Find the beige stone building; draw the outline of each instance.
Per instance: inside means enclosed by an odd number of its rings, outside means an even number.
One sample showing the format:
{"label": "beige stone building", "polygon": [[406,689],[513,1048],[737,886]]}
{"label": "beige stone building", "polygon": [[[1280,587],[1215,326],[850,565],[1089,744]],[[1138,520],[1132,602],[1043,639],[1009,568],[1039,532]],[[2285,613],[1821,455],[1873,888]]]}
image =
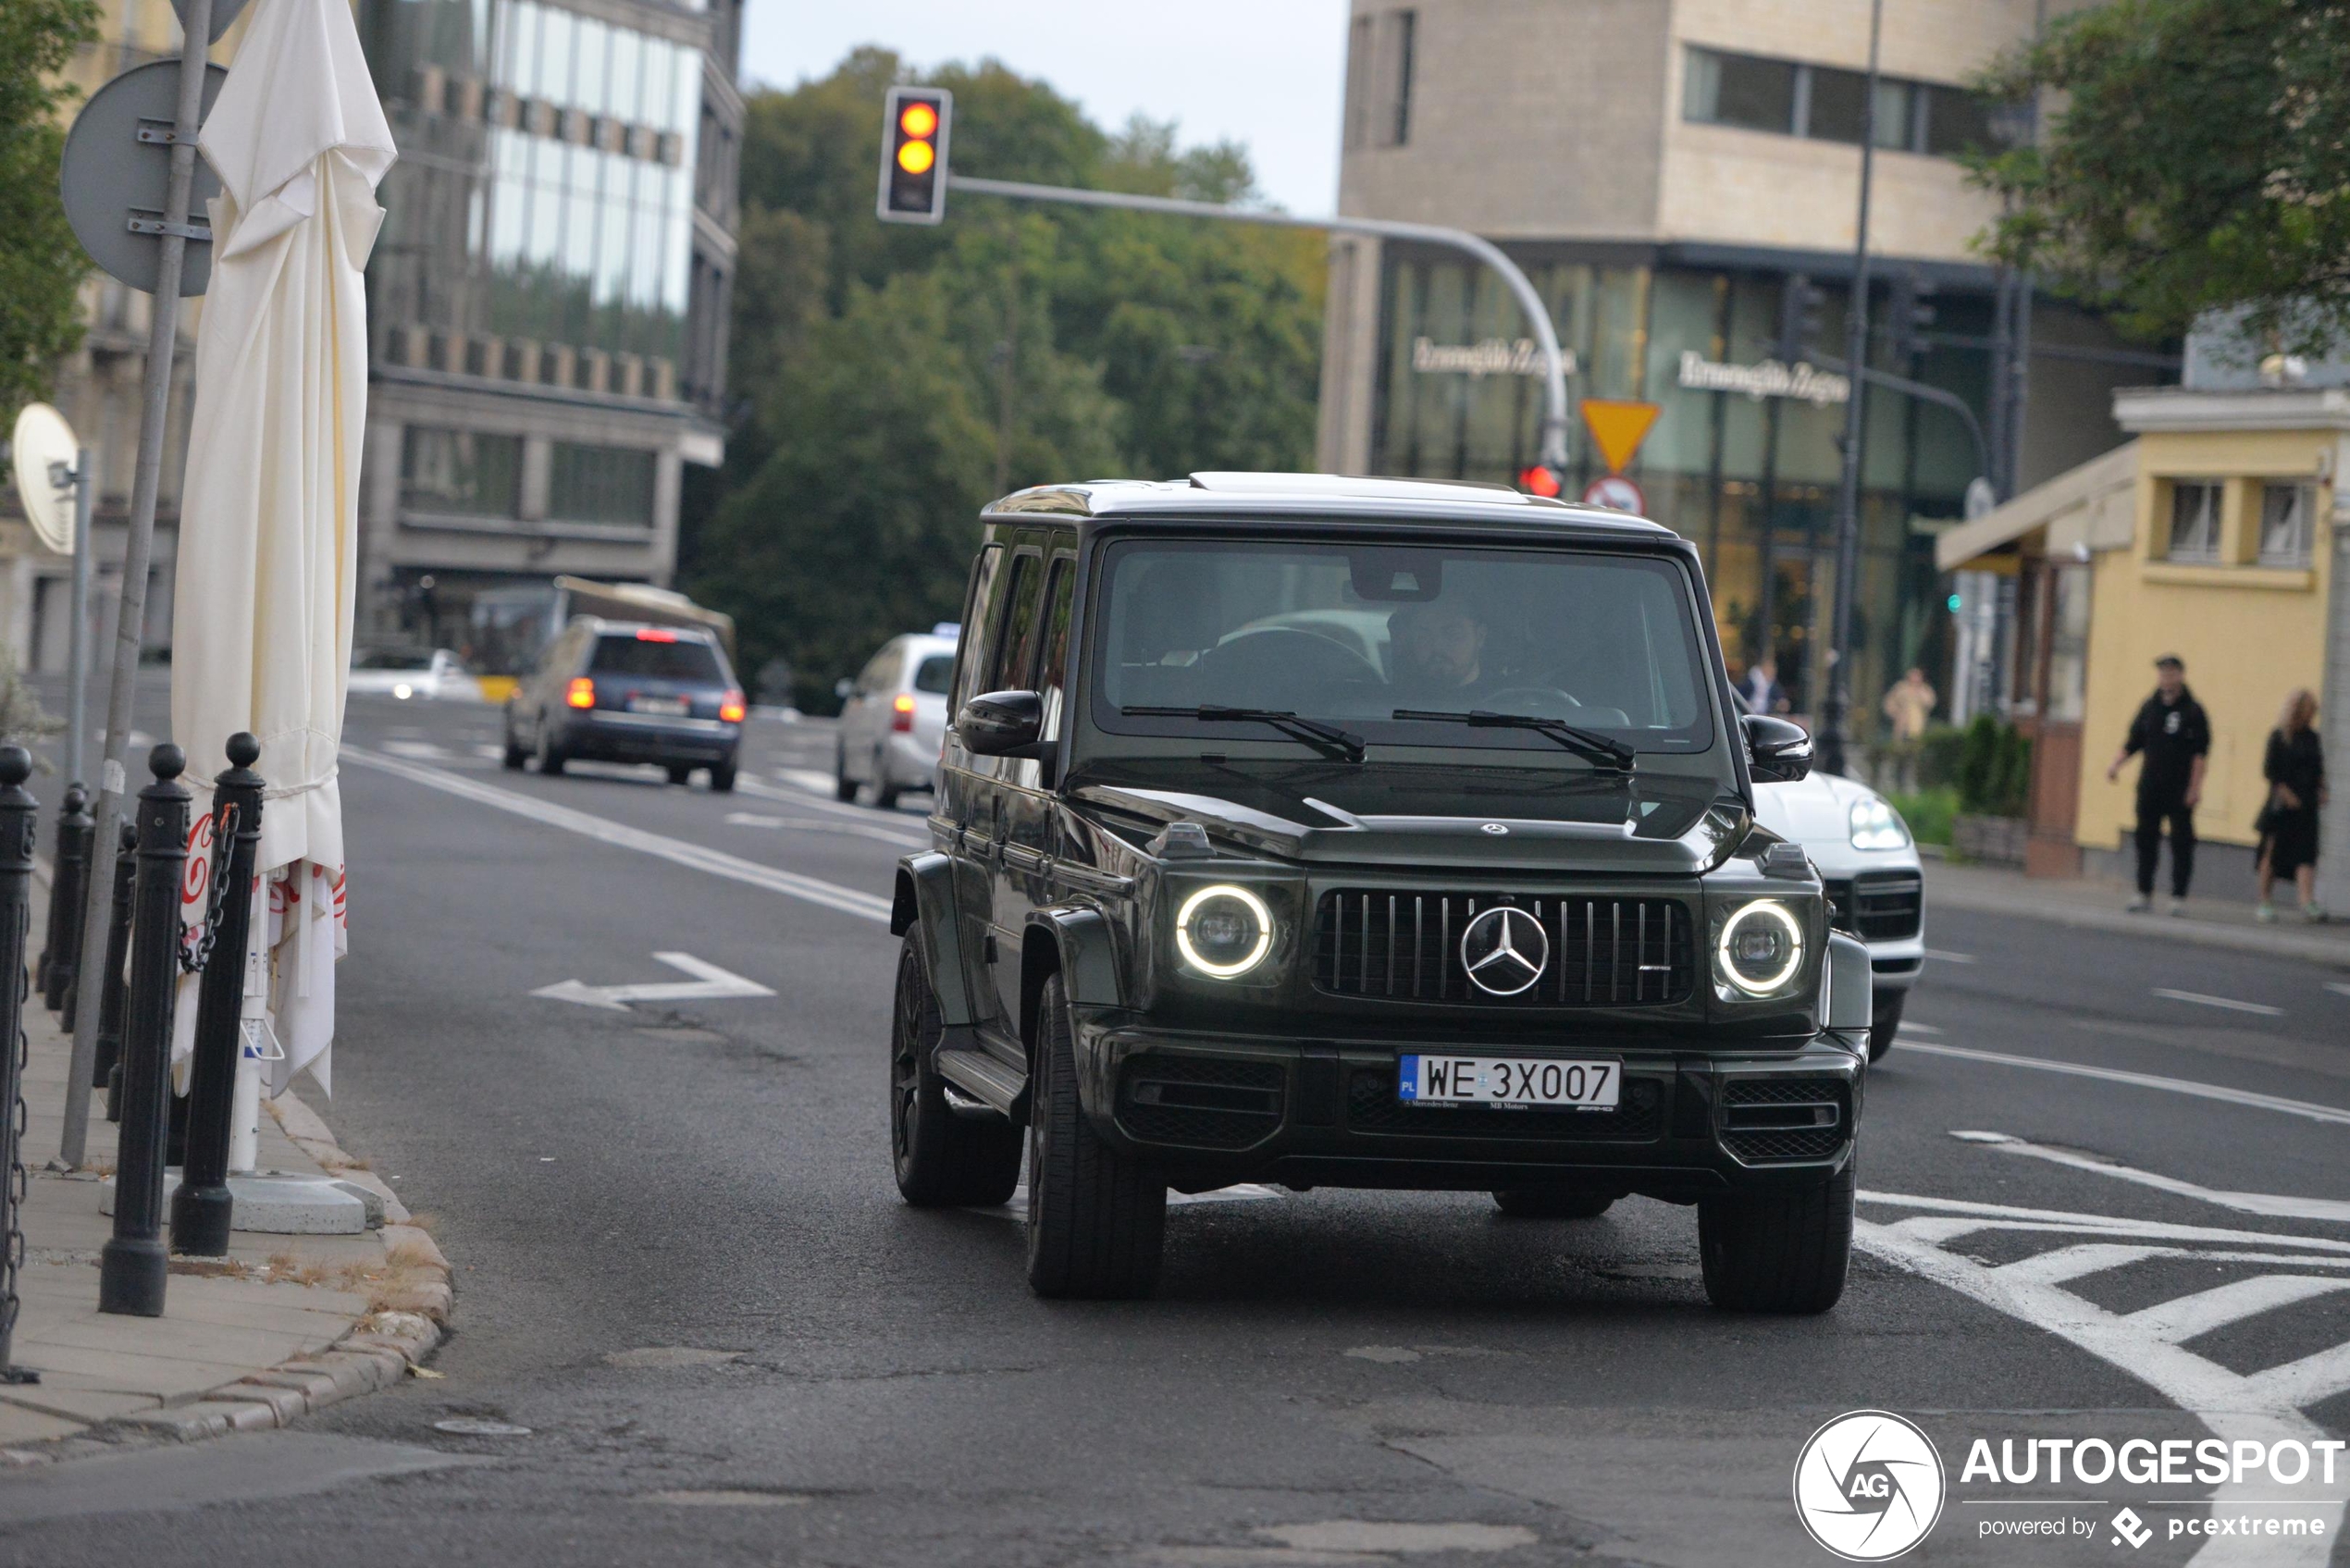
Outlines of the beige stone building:
{"label": "beige stone building", "polygon": [[[1852,382],[1842,361],[1858,200],[1871,6],[1861,0],[1353,0],[1339,207],[1343,214],[1454,225],[1499,241],[1537,283],[1573,362],[1569,395],[1653,401],[1662,412],[1628,473],[1654,516],[1701,545],[1734,665],[1772,648],[1799,710],[1818,688],[1840,431]],[[1948,631],[1931,547],[1980,475],[2009,494],[2115,445],[2111,388],[2171,378],[2163,357],[2125,352],[2098,323],[2002,278],[1973,248],[1994,208],[1968,181],[1962,153],[2029,130],[2030,116],[1987,104],[1967,89],[1969,73],[2024,39],[2068,0],[1886,0],[1874,136],[1871,369],[1920,380],[1964,400],[1985,435],[1945,407],[1878,386],[1867,389],[1858,712],[1907,663],[1947,669]],[[1327,469],[1509,481],[1536,459],[1540,384],[1531,354],[1512,352],[1529,332],[1496,279],[1455,255],[1413,245],[1349,238],[1333,241],[1318,460]],[[1577,493],[1606,469],[1579,429],[1566,487]]]}

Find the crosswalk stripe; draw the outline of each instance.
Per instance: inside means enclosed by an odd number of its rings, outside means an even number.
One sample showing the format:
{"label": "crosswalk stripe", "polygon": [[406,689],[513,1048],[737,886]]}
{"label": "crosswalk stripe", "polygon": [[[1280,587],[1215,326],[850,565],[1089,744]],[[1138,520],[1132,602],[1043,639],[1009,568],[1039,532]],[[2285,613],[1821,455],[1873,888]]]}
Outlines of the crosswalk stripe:
{"label": "crosswalk stripe", "polygon": [[2121,1320],[2167,1343],[2177,1343],[2270,1310],[2350,1288],[2350,1278],[2277,1274],[2236,1280],[2125,1315]]}

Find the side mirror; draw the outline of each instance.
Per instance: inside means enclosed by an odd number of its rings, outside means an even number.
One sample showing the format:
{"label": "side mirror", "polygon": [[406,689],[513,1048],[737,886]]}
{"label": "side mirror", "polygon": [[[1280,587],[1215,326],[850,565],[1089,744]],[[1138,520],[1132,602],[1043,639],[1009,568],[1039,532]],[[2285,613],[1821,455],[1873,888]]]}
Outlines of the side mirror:
{"label": "side mirror", "polygon": [[957,735],[969,750],[978,755],[1002,757],[1033,757],[1044,727],[1044,698],[1035,691],[1016,690],[989,693],[973,698],[959,711],[955,726]]}
{"label": "side mirror", "polygon": [[1801,726],[1783,718],[1765,714],[1748,714],[1741,719],[1741,727],[1749,748],[1751,775],[1758,783],[1790,783],[1803,780],[1811,771],[1813,755],[1811,736]]}
{"label": "side mirror", "polygon": [[851,697],[854,687],[854,683],[850,678],[843,677],[835,681],[834,687],[834,695],[838,698],[845,701]]}

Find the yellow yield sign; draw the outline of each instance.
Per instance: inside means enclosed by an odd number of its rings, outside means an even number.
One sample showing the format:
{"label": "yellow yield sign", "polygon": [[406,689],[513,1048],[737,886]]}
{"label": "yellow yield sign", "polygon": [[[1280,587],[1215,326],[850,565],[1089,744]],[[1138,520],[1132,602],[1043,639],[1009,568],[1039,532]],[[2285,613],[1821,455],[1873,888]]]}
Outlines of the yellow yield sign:
{"label": "yellow yield sign", "polygon": [[1620,474],[1630,463],[1662,411],[1658,403],[1636,401],[1589,399],[1581,401],[1581,414],[1610,474]]}

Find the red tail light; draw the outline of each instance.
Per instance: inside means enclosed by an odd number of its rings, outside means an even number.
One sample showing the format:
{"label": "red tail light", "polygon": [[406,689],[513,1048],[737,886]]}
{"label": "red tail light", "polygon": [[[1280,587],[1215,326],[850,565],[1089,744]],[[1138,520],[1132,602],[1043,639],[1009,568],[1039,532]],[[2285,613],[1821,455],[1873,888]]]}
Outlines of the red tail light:
{"label": "red tail light", "polygon": [[678,640],[674,632],[659,628],[641,628],[635,634],[637,640],[662,643],[674,643]]}
{"label": "red tail light", "polygon": [[568,686],[566,699],[568,705],[575,709],[587,710],[594,707],[596,700],[595,685],[591,678],[583,676],[572,679]]}
{"label": "red tail light", "polygon": [[916,706],[915,698],[909,694],[901,693],[894,698],[892,726],[893,733],[910,733],[913,728],[913,717]]}
{"label": "red tail light", "polygon": [[739,722],[744,721],[747,712],[743,692],[736,690],[728,690],[723,698],[718,710],[718,716],[722,722]]}

